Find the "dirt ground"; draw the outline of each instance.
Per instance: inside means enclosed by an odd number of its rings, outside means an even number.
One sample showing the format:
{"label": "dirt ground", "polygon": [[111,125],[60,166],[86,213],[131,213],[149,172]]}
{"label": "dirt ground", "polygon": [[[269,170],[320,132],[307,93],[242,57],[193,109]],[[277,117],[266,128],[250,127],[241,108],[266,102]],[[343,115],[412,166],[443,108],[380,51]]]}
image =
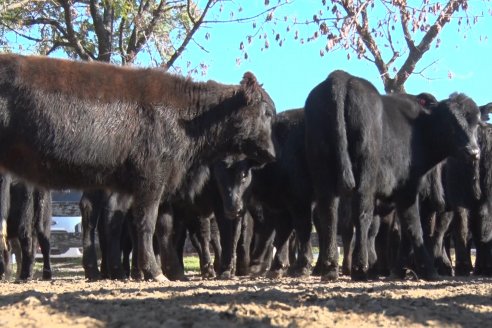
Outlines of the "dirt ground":
{"label": "dirt ground", "polygon": [[257,279],[237,279],[229,281],[201,280],[197,275],[190,274],[190,282],[169,282],[165,283],[108,281],[92,282],[85,281],[80,267],[59,263],[55,269],[53,282],[36,281],[26,283],[0,282],[0,327],[230,327],[234,326],[255,327],[329,327],[333,326],[368,327],[376,326],[383,327],[449,326],[486,327],[492,325],[492,278],[453,278],[437,282],[380,280],[376,282],[354,283],[345,278],[335,283],[320,283],[319,278],[270,280],[265,278]]}

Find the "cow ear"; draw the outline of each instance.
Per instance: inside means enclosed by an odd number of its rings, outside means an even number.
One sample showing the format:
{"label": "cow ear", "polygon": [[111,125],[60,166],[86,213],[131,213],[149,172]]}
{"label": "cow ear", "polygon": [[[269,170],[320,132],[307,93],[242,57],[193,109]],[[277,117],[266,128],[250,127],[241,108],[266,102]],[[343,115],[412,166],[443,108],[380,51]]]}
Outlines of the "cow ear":
{"label": "cow ear", "polygon": [[489,114],[492,112],[492,103],[488,103],[488,104],[481,106],[479,108],[481,114],[482,120],[487,121],[488,119]]}
{"label": "cow ear", "polygon": [[250,72],[246,72],[243,77],[242,81],[240,83],[241,88],[243,92],[247,103],[250,104],[258,100],[259,96],[259,91],[261,87],[253,73]]}

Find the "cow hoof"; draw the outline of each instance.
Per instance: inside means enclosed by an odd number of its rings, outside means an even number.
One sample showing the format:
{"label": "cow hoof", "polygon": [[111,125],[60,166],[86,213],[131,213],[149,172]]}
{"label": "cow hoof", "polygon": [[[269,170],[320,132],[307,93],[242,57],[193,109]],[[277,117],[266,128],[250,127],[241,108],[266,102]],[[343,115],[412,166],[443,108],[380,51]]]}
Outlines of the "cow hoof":
{"label": "cow hoof", "polygon": [[250,271],[248,267],[238,267],[236,271],[236,275],[239,276],[248,276]]}
{"label": "cow hoof", "polygon": [[277,269],[279,270],[271,270],[267,272],[266,277],[270,279],[277,279],[283,277],[285,271],[281,269]]}
{"label": "cow hoof", "polygon": [[353,281],[367,281],[368,279],[368,277],[367,270],[364,270],[360,268],[352,268],[351,270],[351,274],[350,274],[352,282]]}
{"label": "cow hoof", "polygon": [[322,274],[321,277],[321,281],[324,282],[330,282],[337,281],[338,279],[338,270],[331,270],[327,272]]}
{"label": "cow hoof", "polygon": [[470,276],[472,269],[470,266],[461,264],[456,264],[455,269],[455,275],[458,276]]}
{"label": "cow hoof", "polygon": [[423,279],[427,281],[437,281],[442,280],[442,276],[441,276],[434,270],[429,271],[431,272],[425,273],[422,277]]}
{"label": "cow hoof", "polygon": [[311,275],[314,276],[321,276],[322,272],[321,267],[317,262],[313,269]]}
{"label": "cow hoof", "polygon": [[368,280],[379,280],[379,270],[375,267],[373,266],[368,270],[367,275]]}
{"label": "cow hoof", "polygon": [[117,280],[124,281],[128,280],[128,278],[124,272],[120,272],[122,273],[113,273],[111,276],[111,280]]}
{"label": "cow hoof", "polygon": [[49,270],[43,270],[42,277],[43,280],[51,280],[52,278],[52,272]]}
{"label": "cow hoof", "polygon": [[134,270],[132,269],[130,273],[130,278],[133,280],[138,281],[142,281],[144,278],[142,271],[138,270]]}
{"label": "cow hoof", "polygon": [[164,274],[160,274],[148,280],[158,282],[160,283],[167,282],[170,280],[163,275]]}
{"label": "cow hoof", "polygon": [[215,278],[216,274],[215,276],[215,270],[214,272],[213,268],[209,268],[208,270],[203,271],[201,275],[202,277],[202,279],[211,279]]}
{"label": "cow hoof", "polygon": [[184,273],[185,272],[175,272],[173,273],[168,273],[166,276],[168,280],[173,281],[184,281],[186,279]]}
{"label": "cow hoof", "polygon": [[97,281],[102,279],[102,277],[98,270],[94,272],[86,272],[85,274],[85,278],[89,281]]}
{"label": "cow hoof", "polygon": [[351,271],[350,267],[346,266],[342,266],[342,267],[341,271],[342,275],[347,276],[351,276]]}
{"label": "cow hoof", "polygon": [[290,276],[297,278],[306,278],[310,276],[311,274],[311,268],[309,267],[303,266],[305,267],[298,267],[293,270],[290,272]]}
{"label": "cow hoof", "polygon": [[232,273],[229,271],[225,271],[223,272],[222,272],[218,278],[218,279],[223,280],[228,280],[232,279]]}
{"label": "cow hoof", "polygon": [[454,272],[452,267],[442,266],[438,268],[438,274],[442,276],[454,276]]}
{"label": "cow hoof", "polygon": [[326,281],[326,282],[338,280],[339,276],[339,268],[337,263],[331,264],[327,264],[321,267],[321,281]]}
{"label": "cow hoof", "polygon": [[256,277],[261,276],[264,272],[264,271],[261,265],[251,265],[249,270],[250,276]]}

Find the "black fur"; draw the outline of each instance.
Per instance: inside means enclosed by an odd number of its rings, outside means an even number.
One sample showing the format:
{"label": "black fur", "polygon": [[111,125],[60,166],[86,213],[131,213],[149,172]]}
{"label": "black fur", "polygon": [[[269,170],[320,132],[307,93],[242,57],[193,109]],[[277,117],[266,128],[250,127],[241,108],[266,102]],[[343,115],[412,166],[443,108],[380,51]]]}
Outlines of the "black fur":
{"label": "black fur", "polygon": [[[320,251],[323,278],[330,280],[338,278],[338,255],[336,242],[338,197],[340,196],[339,177],[331,172],[337,172],[338,158],[350,158],[356,183],[352,198],[352,220],[356,228],[356,235],[351,274],[353,279],[366,279],[369,267],[368,258],[368,236],[376,198],[395,204],[404,234],[409,238],[423,277],[431,279],[436,276],[431,259],[424,246],[417,203],[417,195],[422,177],[442,160],[452,155],[473,159],[477,159],[479,151],[475,135],[479,118],[479,109],[472,100],[462,95],[456,95],[447,100],[439,102],[430,112],[422,107],[415,96],[403,95],[381,96],[369,82],[337,70],[310,93],[306,102],[306,151],[321,221],[320,238],[327,240]],[[338,110],[342,110],[345,118],[348,148],[339,146],[330,131],[340,130],[330,118]],[[401,276],[401,269],[406,260],[400,251],[399,268],[394,272]],[[344,96],[344,106],[338,106],[340,88]]]}
{"label": "black fur", "polygon": [[152,252],[152,239],[160,200],[168,197],[179,188],[188,170],[211,163],[228,155],[243,154],[261,163],[272,160],[274,156],[270,122],[275,110],[273,102],[251,73],[246,73],[239,86],[224,85],[215,82],[197,83],[174,76],[157,69],[133,69],[98,63],[85,63],[39,57],[26,57],[14,55],[1,55],[0,63],[0,166],[38,185],[59,189],[70,187],[80,189],[108,188],[134,197],[133,212],[138,233],[139,266],[146,278],[163,279]]}

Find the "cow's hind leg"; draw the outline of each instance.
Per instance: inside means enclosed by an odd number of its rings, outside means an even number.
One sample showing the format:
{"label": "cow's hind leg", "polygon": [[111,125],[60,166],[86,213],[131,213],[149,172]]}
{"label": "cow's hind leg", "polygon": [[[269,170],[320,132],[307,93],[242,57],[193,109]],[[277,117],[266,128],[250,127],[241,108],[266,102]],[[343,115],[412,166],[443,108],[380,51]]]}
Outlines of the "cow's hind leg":
{"label": "cow's hind leg", "polygon": [[84,194],[80,202],[81,219],[82,229],[82,237],[83,251],[82,262],[86,279],[97,280],[101,278],[101,275],[98,268],[96,247],[95,240],[95,233],[97,226],[100,213],[100,209],[96,208],[102,200],[96,203]]}
{"label": "cow's hind leg", "polygon": [[452,216],[443,214],[441,215],[436,215],[436,222],[434,234],[432,240],[432,249],[431,249],[434,260],[435,265],[440,275],[453,276],[454,273],[452,265],[446,253],[444,245],[444,238],[452,220]]}
{"label": "cow's hind leg", "polygon": [[337,229],[338,213],[339,197],[335,197],[335,195],[329,193],[324,197],[318,197],[317,202],[319,217],[319,223],[318,232],[320,241],[319,266],[322,281],[333,281],[338,279],[338,258]]}
{"label": "cow's hind leg", "polygon": [[[159,242],[161,262],[161,269],[156,269],[161,275],[163,271],[169,280],[185,280],[184,272],[184,268],[181,263],[175,245],[175,241],[173,237],[173,227],[174,221],[172,209],[169,203],[164,203],[159,206],[157,221],[157,226],[154,220],[154,226],[156,226],[156,234]],[[155,263],[155,258],[153,248],[149,248],[149,254]],[[143,268],[145,280],[149,274]],[[152,247],[152,241],[151,239],[150,244]]]}
{"label": "cow's hind leg", "polygon": [[369,264],[368,256],[369,242],[368,237],[373,218],[374,208],[374,197],[371,195],[357,193],[352,196],[352,221],[355,227],[355,244],[352,258],[351,275],[352,280],[367,280],[368,276]]}
{"label": "cow's hind leg", "polygon": [[302,277],[306,277],[311,275],[313,255],[312,256],[311,237],[312,224],[311,217],[311,208],[310,204],[306,204],[306,206],[299,207],[300,210],[292,212],[292,218],[294,227],[299,245],[298,255],[295,263],[290,265],[293,267],[291,271],[293,276]]}

